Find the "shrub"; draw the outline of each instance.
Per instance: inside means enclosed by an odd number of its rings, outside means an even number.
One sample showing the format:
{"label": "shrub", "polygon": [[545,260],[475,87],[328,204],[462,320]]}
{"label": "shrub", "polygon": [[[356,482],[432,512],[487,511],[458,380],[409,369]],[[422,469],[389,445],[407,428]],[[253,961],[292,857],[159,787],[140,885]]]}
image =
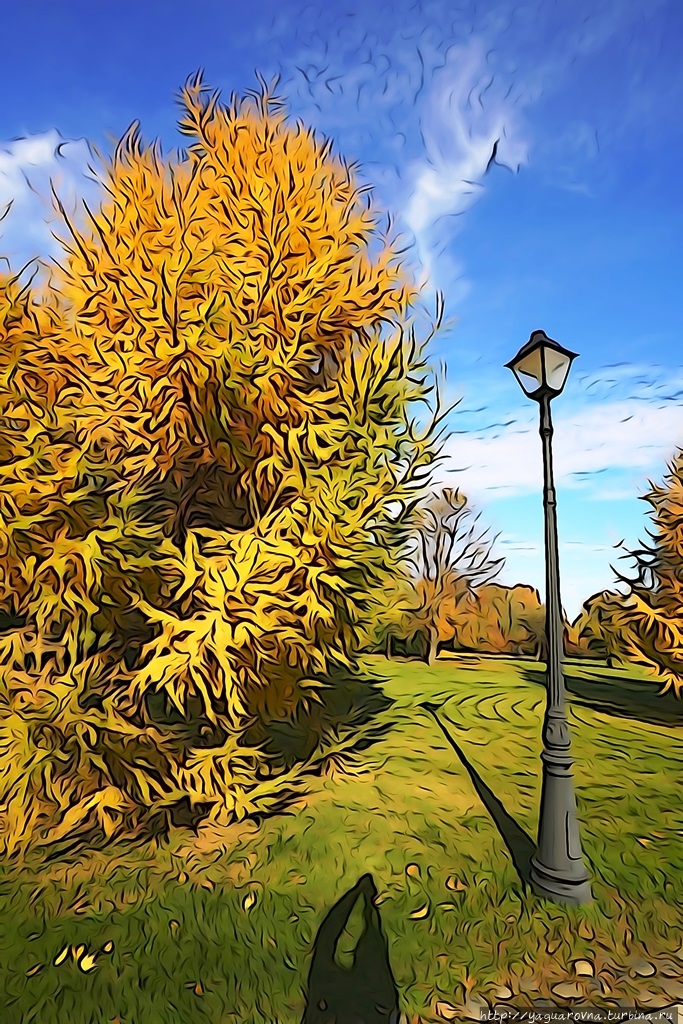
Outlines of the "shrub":
{"label": "shrub", "polygon": [[260,781],[264,751],[245,747],[244,734],[258,717],[292,715],[335,667],[354,668],[364,595],[390,574],[402,518],[435,451],[432,431],[416,426],[410,409],[426,394],[424,365],[406,319],[414,294],[351,169],[308,129],[287,122],[280,103],[265,90],[224,106],[196,77],[183,90],[180,129],[188,137],[188,151],[165,159],[157,145],[143,145],[136,125],[125,136],[102,175],[102,203],[82,229],[71,224],[63,209],[63,255],[44,290],[24,290],[11,278],[0,286],[0,603],[4,628],[0,641],[0,847],[5,853],[95,830],[101,837],[136,828],[185,801],[224,822],[278,797],[278,784]]}

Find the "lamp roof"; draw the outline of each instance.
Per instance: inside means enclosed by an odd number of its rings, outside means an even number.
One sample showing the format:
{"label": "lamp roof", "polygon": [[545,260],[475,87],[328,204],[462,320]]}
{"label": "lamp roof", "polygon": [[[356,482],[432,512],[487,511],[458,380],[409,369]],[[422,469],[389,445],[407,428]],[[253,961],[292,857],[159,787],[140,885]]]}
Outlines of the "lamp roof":
{"label": "lamp roof", "polygon": [[574,353],[563,346],[558,342],[550,338],[541,330],[535,330],[531,335],[528,342],[526,342],[514,357],[508,362],[504,364],[506,368],[513,369],[516,364],[523,358],[531,352],[541,347],[550,348],[563,354],[571,361],[578,356],[578,353]]}

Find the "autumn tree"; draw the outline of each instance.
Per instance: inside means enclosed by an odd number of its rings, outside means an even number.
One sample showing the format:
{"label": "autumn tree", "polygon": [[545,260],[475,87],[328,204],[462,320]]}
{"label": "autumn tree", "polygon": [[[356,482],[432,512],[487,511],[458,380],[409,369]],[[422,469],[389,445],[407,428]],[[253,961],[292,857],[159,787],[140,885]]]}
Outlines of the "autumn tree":
{"label": "autumn tree", "polygon": [[416,601],[413,613],[415,625],[425,634],[427,662],[432,664],[437,657],[439,645],[453,637],[462,602],[481,585],[493,579],[503,564],[503,558],[494,558],[492,553],[493,541],[488,530],[481,527],[479,514],[475,514],[465,495],[459,489],[445,488],[416,505],[412,515],[413,532],[409,560],[412,564]]}
{"label": "autumn tree", "polygon": [[544,609],[537,590],[530,586],[520,584],[510,587],[490,582],[483,585],[461,606],[458,626],[454,640],[454,649],[515,656],[541,658],[544,653]]}
{"label": "autumn tree", "polygon": [[132,127],[102,171],[102,202],[78,228],[61,208],[63,251],[44,290],[23,290],[16,279],[0,281],[0,756],[0,847],[7,852],[88,832],[111,835],[163,815],[183,801],[226,822],[277,796],[277,786],[260,781],[261,750],[245,746],[245,731],[260,718],[290,714],[337,667],[355,668],[360,612],[370,584],[389,578],[402,539],[399,509],[412,506],[421,474],[434,458],[433,432],[417,427],[412,404],[424,399],[426,370],[406,318],[415,293],[351,168],[311,131],[287,120],[281,105],[265,90],[225,105],[196,78],[183,89],[181,128],[188,151],[167,157]]}
{"label": "autumn tree", "polygon": [[672,690],[679,697],[683,691],[683,450],[679,449],[669,465],[662,486],[652,484],[644,499],[651,507],[652,529],[647,530],[649,541],[631,553],[636,569],[635,578],[619,573],[619,579],[629,587],[628,597],[624,599],[619,620],[619,627],[626,654],[631,660],[652,670],[661,679],[664,691]]}
{"label": "autumn tree", "polygon": [[605,590],[590,597],[583,605],[578,617],[567,629],[568,653],[580,656],[589,656],[610,661],[627,660],[627,646],[625,638],[625,595],[617,592]]}

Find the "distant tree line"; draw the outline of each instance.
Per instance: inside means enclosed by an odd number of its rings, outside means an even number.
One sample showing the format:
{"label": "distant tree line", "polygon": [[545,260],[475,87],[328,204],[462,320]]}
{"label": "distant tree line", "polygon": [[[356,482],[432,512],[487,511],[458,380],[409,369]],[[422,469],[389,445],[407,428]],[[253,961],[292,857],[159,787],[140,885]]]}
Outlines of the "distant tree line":
{"label": "distant tree line", "polygon": [[422,658],[431,664],[442,651],[474,651],[535,657],[544,656],[544,610],[537,590],[527,585],[507,587],[494,581],[503,565],[503,559],[494,555],[495,538],[481,524],[466,496],[458,489],[445,488],[435,492],[416,504],[407,520],[408,535],[403,554],[387,589],[376,595],[368,618],[367,641],[369,647],[386,653]]}
{"label": "distant tree line", "polygon": [[[381,599],[375,603],[367,638],[368,647],[391,654],[425,658],[431,664],[439,651],[468,651],[545,659],[545,610],[537,590],[525,585],[507,586],[494,582],[503,562],[493,556],[493,540],[482,530],[465,496],[460,491],[444,490],[431,495],[416,506],[411,519],[412,536],[404,552],[405,557]],[[652,484],[643,499],[650,505],[652,523],[647,542],[625,555],[634,565],[631,575],[614,571],[621,590],[605,591],[588,598],[575,621],[563,623],[566,656],[602,659],[611,664],[637,664],[651,670],[667,692],[683,693],[683,453],[679,450],[668,468],[662,486]]]}

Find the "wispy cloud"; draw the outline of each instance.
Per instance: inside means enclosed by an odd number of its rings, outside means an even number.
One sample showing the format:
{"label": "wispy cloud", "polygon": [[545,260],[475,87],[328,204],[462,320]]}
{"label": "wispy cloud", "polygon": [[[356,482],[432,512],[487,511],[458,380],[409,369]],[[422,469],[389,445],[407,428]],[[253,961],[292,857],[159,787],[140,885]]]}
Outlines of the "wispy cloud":
{"label": "wispy cloud", "polygon": [[[547,108],[548,97],[561,97],[564,87],[583,73],[582,66],[609,52],[616,38],[632,36],[639,17],[638,7],[613,0],[596,9],[591,0],[577,0],[571,5],[548,5],[539,0],[501,0],[481,6],[472,1],[454,6],[444,0],[377,2],[361,14],[309,5],[299,13],[293,46],[288,17],[276,18],[268,30],[285,89],[295,112],[333,137],[347,155],[359,159],[385,205],[399,212],[399,221],[415,238],[415,261],[423,283],[448,288],[451,308],[467,291],[462,262],[453,254],[454,218],[460,217],[484,194],[485,173],[497,143],[496,162],[514,171],[526,163],[539,163],[544,183],[589,196],[593,194],[584,174],[599,152],[601,130],[615,134],[614,113],[588,109],[566,121],[561,104]],[[451,286],[458,279],[458,296],[454,298]]]}
{"label": "wispy cloud", "polygon": [[520,98],[514,88],[514,82],[497,71],[483,40],[478,38],[465,45],[449,47],[445,65],[434,76],[421,119],[424,154],[412,167],[413,189],[403,218],[414,235],[426,281],[433,273],[434,228],[442,218],[459,216],[468,210],[483,194],[485,174],[494,163],[517,171],[526,160],[528,147],[518,105]]}
{"label": "wispy cloud", "polygon": [[55,218],[51,189],[52,185],[68,211],[72,211],[80,197],[87,196],[97,187],[89,167],[93,160],[93,153],[85,140],[66,140],[56,129],[45,133],[13,140],[0,146],[0,213],[10,206],[8,214],[0,225],[0,244],[3,256],[9,259],[13,269],[17,269],[30,259],[53,255],[57,250],[57,244],[52,236]]}
{"label": "wispy cloud", "polygon": [[510,25],[511,4],[504,0],[479,13],[475,2],[454,6],[442,0],[425,4],[395,1],[374,4],[360,17],[309,7],[302,11],[296,35],[299,46],[292,48],[285,23],[276,21],[270,29],[275,53],[280,48],[278,67],[292,111],[334,138],[345,155],[362,161],[362,169],[376,188],[382,204],[398,213],[398,223],[415,237],[415,262],[425,281],[435,275],[451,284],[462,268],[444,251],[443,219],[464,213],[483,194],[483,179],[496,145],[496,162],[515,170],[525,161],[527,148],[520,114],[525,100],[516,88],[515,69],[501,58],[495,46]]}
{"label": "wispy cloud", "polygon": [[[683,401],[683,371],[659,365],[639,363],[623,362],[600,368],[596,373],[580,375],[579,380],[583,394],[592,402],[623,400],[664,404]],[[639,345],[644,351],[661,349],[661,338],[655,333],[639,339]]]}
{"label": "wispy cloud", "polygon": [[[631,482],[636,477],[644,482],[649,475],[661,475],[667,463],[683,440],[683,405],[668,403],[617,401],[585,406],[573,413],[555,413],[554,468],[556,481],[569,488],[584,488],[595,498],[623,497],[628,491],[628,487],[615,485],[615,477],[625,474]],[[440,474],[447,479],[456,476],[462,488],[476,499],[494,500],[538,491],[542,485],[541,451],[535,409],[505,418],[509,425],[505,429],[499,424],[483,430],[459,434],[448,442]]]}

